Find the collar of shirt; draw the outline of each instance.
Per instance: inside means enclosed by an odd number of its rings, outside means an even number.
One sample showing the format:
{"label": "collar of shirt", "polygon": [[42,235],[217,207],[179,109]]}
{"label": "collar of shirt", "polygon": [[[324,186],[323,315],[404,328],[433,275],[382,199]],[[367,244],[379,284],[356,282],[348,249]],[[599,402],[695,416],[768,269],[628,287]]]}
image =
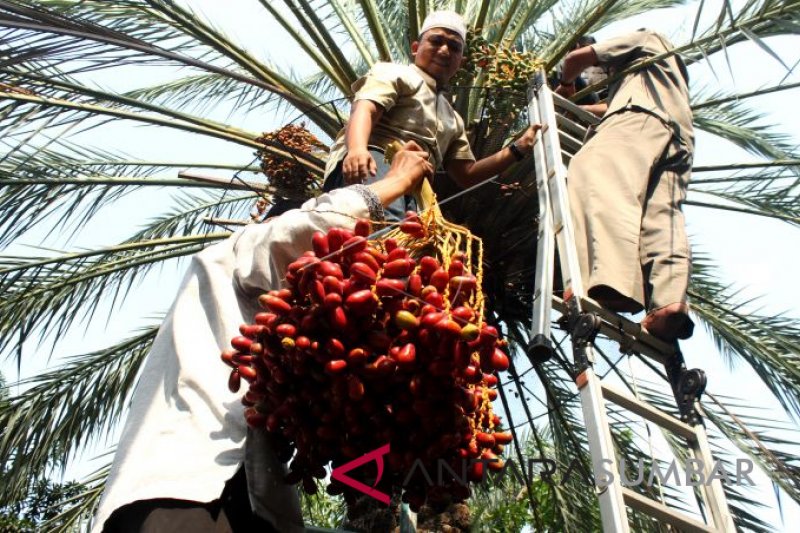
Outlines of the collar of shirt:
{"label": "collar of shirt", "polygon": [[434,92],[439,93],[447,93],[449,90],[449,86],[445,86],[437,87],[437,83],[435,79],[415,64],[409,65],[421,76],[426,83]]}

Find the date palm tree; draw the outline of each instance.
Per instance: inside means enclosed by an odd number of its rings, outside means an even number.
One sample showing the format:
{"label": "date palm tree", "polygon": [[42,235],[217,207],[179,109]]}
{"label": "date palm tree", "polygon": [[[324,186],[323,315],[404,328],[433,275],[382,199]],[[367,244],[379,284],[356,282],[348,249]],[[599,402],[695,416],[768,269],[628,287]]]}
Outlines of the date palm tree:
{"label": "date palm tree", "polygon": [[[754,43],[769,60],[786,61],[770,47],[770,37],[796,34],[800,25],[800,0],[744,0],[740,1],[632,0],[253,0],[242,7],[241,24],[248,23],[259,44],[246,44],[241,31],[227,32],[203,14],[200,0],[0,0],[0,244],[5,248],[0,265],[0,347],[9,359],[42,357],[66,335],[100,316],[112,323],[134,287],[158,287],[162,266],[181,260],[230,235],[230,220],[247,220],[258,199],[313,194],[318,187],[325,156],[310,155],[262,137],[262,131],[300,121],[323,141],[330,141],[346,118],[351,84],[376,61],[406,61],[422,19],[433,8],[451,8],[465,14],[476,43],[480,38],[497,54],[539,59],[551,71],[581,35],[656,9],[686,9],[692,31],[671,53],[683,55],[692,72],[720,54],[736,73],[739,43]],[[155,318],[125,338],[98,350],[89,347],[25,380],[0,407],[0,453],[5,465],[0,504],[20,500],[30,485],[104,440],[121,417],[159,324]],[[751,103],[753,97],[798,87],[784,81],[751,93],[693,91],[696,128],[743,148],[758,161],[697,168],[687,204],[799,224],[798,184],[800,153],[778,125],[767,125]],[[719,277],[714,260],[696,251],[690,295],[696,317],[715,341],[719,356],[742,364],[770,390],[792,421],[800,416],[800,321],[790,316],[764,316]],[[469,224],[480,235],[504,237],[487,241],[485,288],[497,320],[517,343],[525,343],[536,223],[529,169],[521,168],[485,188],[447,203],[447,217]],[[508,425],[528,430],[531,454],[556,457],[561,465],[586,455],[586,438],[571,377],[572,358],[563,355],[530,369],[520,356],[501,390]],[[796,438],[794,423],[781,424],[748,409],[747,401],[707,395],[703,404],[721,457],[744,456],[752,459],[787,496],[800,503],[800,464],[787,448]],[[522,125],[520,75],[505,85],[484,66],[474,63],[460,75],[452,96],[468,127],[477,155],[494,150]],[[526,520],[539,530],[584,530],[599,519],[593,492],[579,483],[544,485],[526,480],[520,492],[531,511]],[[136,225],[127,237],[73,248],[73,237],[130,198],[146,198],[150,206],[116,211],[112,226]],[[58,524],[85,525],[101,493],[107,468],[90,477]],[[299,186],[252,176],[260,170],[252,153],[295,161],[311,179]],[[770,530],[742,487],[726,487],[738,525],[756,530]],[[602,351],[601,368],[669,409],[668,390],[661,383],[637,383]],[[632,420],[615,413],[617,444],[626,459],[644,456],[645,442],[625,432]],[[642,516],[633,515],[639,530],[662,527]],[[548,407],[540,418],[529,409],[536,396]],[[29,248],[33,237],[49,236],[48,248]],[[166,159],[158,149],[168,144],[178,156]],[[195,179],[176,178],[177,169],[188,169]],[[145,318],[164,309],[142,309]],[[438,184],[443,200],[452,191]],[[289,53],[298,72],[285,65]],[[664,497],[680,502],[681,496],[667,492]],[[147,125],[145,135],[129,126]],[[475,503],[491,507],[491,497]],[[197,178],[210,173],[224,179]]]}

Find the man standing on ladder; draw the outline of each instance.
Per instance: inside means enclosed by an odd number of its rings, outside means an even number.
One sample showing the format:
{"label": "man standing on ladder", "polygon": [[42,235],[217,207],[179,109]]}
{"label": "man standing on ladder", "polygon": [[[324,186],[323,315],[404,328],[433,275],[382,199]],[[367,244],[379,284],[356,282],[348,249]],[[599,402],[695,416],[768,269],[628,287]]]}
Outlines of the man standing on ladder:
{"label": "man standing on ladder", "polygon": [[[567,98],[575,93],[574,81],[585,68],[596,65],[608,68],[610,78],[630,67],[635,68],[610,84],[607,105],[601,121],[569,165],[568,187],[581,273],[589,297],[612,311],[633,313],[648,309],[641,325],[655,336],[669,342],[690,337],[694,327],[686,300],[690,269],[690,254],[681,205],[684,200],[691,170],[694,141],[686,67],[678,55],[666,55],[673,47],[666,38],[652,31],[641,30],[605,42],[578,48],[566,56],[557,93]],[[636,69],[636,63],[653,60],[651,64]]]}

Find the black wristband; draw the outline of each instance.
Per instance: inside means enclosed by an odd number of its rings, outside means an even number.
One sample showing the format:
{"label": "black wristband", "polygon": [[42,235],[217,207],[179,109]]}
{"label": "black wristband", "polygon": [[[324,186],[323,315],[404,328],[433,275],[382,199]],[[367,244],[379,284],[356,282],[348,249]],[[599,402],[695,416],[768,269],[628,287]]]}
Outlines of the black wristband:
{"label": "black wristband", "polygon": [[525,155],[519,148],[514,141],[512,143],[507,146],[517,161],[521,161],[525,159]]}

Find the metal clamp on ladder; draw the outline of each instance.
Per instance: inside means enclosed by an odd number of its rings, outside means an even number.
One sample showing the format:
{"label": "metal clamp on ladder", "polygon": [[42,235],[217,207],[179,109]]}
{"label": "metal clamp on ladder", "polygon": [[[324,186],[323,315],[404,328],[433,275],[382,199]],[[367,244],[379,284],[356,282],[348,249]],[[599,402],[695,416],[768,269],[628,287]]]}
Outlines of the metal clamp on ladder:
{"label": "metal clamp on ladder", "polygon": [[[539,202],[539,230],[537,248],[535,289],[533,302],[531,340],[525,351],[533,364],[540,364],[554,355],[551,339],[551,312],[554,308],[562,313],[572,342],[574,361],[579,372],[575,380],[578,387],[593,465],[607,464],[615,473],[618,467],[606,410],[606,399],[686,439],[697,465],[702,465],[706,481],[710,479],[713,460],[699,409],[699,399],[705,387],[705,374],[699,370],[687,370],[677,345],[670,345],[644,332],[640,326],[603,308],[585,296],[580,273],[566,183],[567,171],[562,158],[557,121],[566,122],[565,118],[556,115],[553,94],[547,85],[545,73],[541,71],[530,83],[528,111],[531,124],[541,124],[542,128],[533,149]],[[597,487],[603,532],[630,532],[627,506],[686,531],[718,532],[735,530],[721,482],[716,478],[698,488],[705,506],[710,512],[706,524],[622,486],[620,476],[613,476],[607,486]],[[618,342],[624,351],[640,353],[664,365],[681,415],[678,419],[642,401],[601,382],[594,370],[594,340],[598,332]],[[564,298],[553,297],[554,267],[556,245],[558,249]],[[580,131],[581,125],[569,124],[571,131]]]}

